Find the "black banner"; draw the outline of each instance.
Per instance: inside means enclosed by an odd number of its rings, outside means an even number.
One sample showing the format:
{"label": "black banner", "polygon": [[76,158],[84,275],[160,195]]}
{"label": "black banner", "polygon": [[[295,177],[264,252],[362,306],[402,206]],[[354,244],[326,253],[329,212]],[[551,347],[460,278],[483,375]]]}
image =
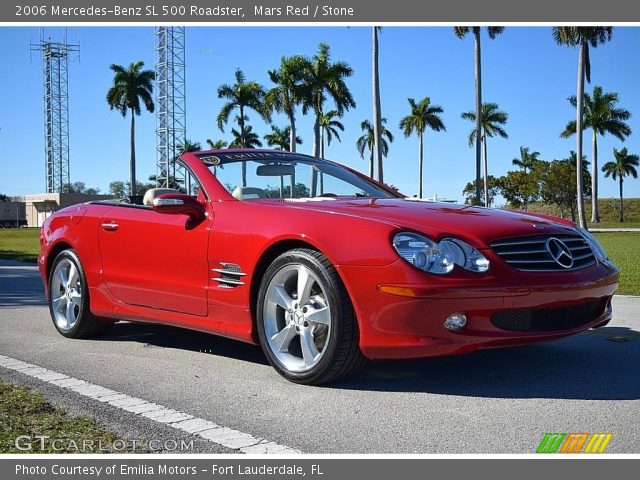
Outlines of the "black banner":
{"label": "black banner", "polygon": [[163,23],[167,22],[183,24],[220,22],[237,23],[275,22],[280,23],[315,23],[338,22],[344,23],[429,22],[465,23],[544,22],[566,23],[577,22],[639,22],[640,18],[638,3],[625,0],[611,0],[605,3],[588,0],[578,2],[566,0],[557,1],[545,0],[526,2],[507,0],[451,0],[444,2],[422,2],[414,0],[376,1],[358,0],[311,0],[307,1],[275,0],[223,0],[211,2],[176,0],[129,0],[125,2],[110,0],[60,0],[48,1],[17,0],[0,4],[0,22],[41,23],[117,22],[122,23]]}
{"label": "black banner", "polygon": [[213,458],[173,459],[169,457],[144,459],[120,457],[101,459],[4,459],[0,460],[0,479],[9,480],[22,478],[50,480],[55,478],[76,479],[97,479],[134,478],[138,480],[201,479],[231,480],[235,479],[322,480],[338,480],[351,479],[384,480],[399,478],[406,480],[422,480],[432,478],[513,478],[524,479],[563,478],[598,479],[610,477],[616,472],[637,472],[639,459],[600,459],[566,460],[557,458],[551,459],[405,459],[386,459],[364,458],[351,459],[319,458],[256,459],[239,457]]}

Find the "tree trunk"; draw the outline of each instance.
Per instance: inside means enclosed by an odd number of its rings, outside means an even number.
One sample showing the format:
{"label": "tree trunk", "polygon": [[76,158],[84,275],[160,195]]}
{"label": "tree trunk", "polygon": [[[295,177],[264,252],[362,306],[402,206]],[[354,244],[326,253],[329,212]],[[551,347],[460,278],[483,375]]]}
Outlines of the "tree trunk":
{"label": "tree trunk", "polygon": [[577,142],[576,149],[576,178],[577,200],[577,213],[579,226],[586,229],[586,221],[584,200],[583,177],[582,173],[583,135],[583,115],[584,93],[584,80],[585,72],[584,63],[587,44],[583,41],[580,46],[579,54],[577,87],[576,130]]}
{"label": "tree trunk", "polygon": [[[240,134],[240,138],[241,148],[246,148],[245,130],[244,115],[244,110],[242,105],[240,105],[240,115],[239,120]],[[242,163],[242,186],[245,187],[247,186],[247,168],[246,163],[244,160]]]}
{"label": "tree trunk", "polygon": [[290,146],[289,151],[292,152],[296,152],[296,126],[295,117],[292,112],[289,116],[290,124]]}
{"label": "tree trunk", "polygon": [[135,112],[133,108],[131,110],[130,142],[130,178],[131,184],[130,188],[131,196],[135,196],[137,193],[136,169],[135,144]]}
{"label": "tree trunk", "polygon": [[[319,158],[321,154],[320,122],[320,118],[322,114],[321,110],[316,110],[315,114],[314,127],[314,136],[313,155],[315,158]],[[317,172],[314,167],[311,167],[310,195],[310,196],[315,198],[317,191]]]}
{"label": "tree trunk", "polygon": [[[321,140],[320,144],[321,148],[320,157],[324,159],[325,157],[325,126],[321,127]],[[323,173],[319,171],[318,177],[319,175],[319,184],[320,194],[322,195],[324,192],[324,184]]]}
{"label": "tree trunk", "polygon": [[381,109],[380,96],[379,73],[379,63],[378,58],[379,54],[378,43],[378,27],[373,26],[373,57],[372,61],[373,69],[372,76],[373,94],[374,148],[374,161],[377,165],[378,169],[378,181],[383,182],[383,161],[381,135]]}
{"label": "tree trunk", "polygon": [[323,112],[316,110],[313,130],[314,136],[313,152],[312,156],[317,158],[320,157],[320,117]]}
{"label": "tree trunk", "polygon": [[419,192],[418,197],[422,199],[423,193],[423,133],[419,131]]}
{"label": "tree trunk", "polygon": [[475,42],[475,76],[476,126],[475,124],[476,132],[476,204],[479,205],[481,200],[480,182],[481,176],[481,149],[480,140],[481,142],[482,108],[481,81],[481,54],[480,27],[473,27]]}
{"label": "tree trunk", "polygon": [[370,162],[369,175],[371,179],[374,179],[374,148],[373,145],[370,154]]}
{"label": "tree trunk", "polygon": [[599,221],[598,187],[598,157],[597,134],[596,130],[594,128],[593,132],[592,145],[592,210],[591,223],[598,223]]}
{"label": "tree trunk", "polygon": [[623,210],[624,212],[623,195],[623,180],[622,176],[620,176],[619,185],[620,205],[620,222],[624,224],[624,215]]}
{"label": "tree trunk", "polygon": [[485,207],[490,207],[489,197],[488,192],[488,162],[487,143],[488,139],[487,138],[486,131],[483,136],[484,154],[484,179],[483,177],[484,183],[484,203]]}
{"label": "tree trunk", "polygon": [[243,105],[240,105],[240,113],[238,121],[239,122],[240,132],[240,142],[241,148],[246,148],[245,135],[244,111]]}

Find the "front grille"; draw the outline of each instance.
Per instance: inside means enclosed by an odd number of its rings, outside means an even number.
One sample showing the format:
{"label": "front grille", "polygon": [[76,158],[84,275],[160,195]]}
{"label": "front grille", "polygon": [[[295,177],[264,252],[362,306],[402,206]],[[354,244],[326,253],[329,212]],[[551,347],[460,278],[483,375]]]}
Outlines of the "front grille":
{"label": "front grille", "polygon": [[[575,234],[558,234],[560,235],[523,237],[495,241],[490,243],[495,253],[511,266],[522,271],[540,272],[576,270],[588,267],[595,264],[596,260],[590,247],[582,236]],[[570,268],[566,268],[556,262],[547,249],[547,241],[551,238],[555,238],[564,243],[571,253],[573,260],[573,264]]]}
{"label": "front grille", "polygon": [[503,330],[514,331],[547,331],[570,330],[587,324],[595,320],[603,313],[606,301],[602,298],[573,306],[530,310],[508,310],[499,312],[492,316],[491,322],[494,326]]}

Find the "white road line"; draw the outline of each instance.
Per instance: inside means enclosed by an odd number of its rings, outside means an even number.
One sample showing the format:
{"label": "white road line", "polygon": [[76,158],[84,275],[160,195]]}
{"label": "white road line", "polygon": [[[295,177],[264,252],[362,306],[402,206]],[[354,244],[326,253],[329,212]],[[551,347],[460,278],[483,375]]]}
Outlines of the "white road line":
{"label": "white road line", "polygon": [[57,372],[32,364],[6,356],[0,354],[0,367],[14,370],[52,385],[72,391],[80,395],[108,404],[112,406],[187,433],[199,436],[213,443],[247,454],[300,454],[298,450],[219,425],[207,420],[200,418],[131,396]]}

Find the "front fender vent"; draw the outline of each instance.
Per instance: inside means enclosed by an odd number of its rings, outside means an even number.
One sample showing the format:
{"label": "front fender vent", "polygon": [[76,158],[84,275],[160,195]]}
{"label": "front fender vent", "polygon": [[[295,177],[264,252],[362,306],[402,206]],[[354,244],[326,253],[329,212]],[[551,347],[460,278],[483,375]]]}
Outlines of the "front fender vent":
{"label": "front fender vent", "polygon": [[220,287],[225,288],[235,288],[246,284],[241,280],[247,273],[242,272],[240,266],[236,264],[223,262],[219,262],[222,268],[215,268],[211,271],[220,275],[218,276],[213,276],[212,280],[218,282]]}

